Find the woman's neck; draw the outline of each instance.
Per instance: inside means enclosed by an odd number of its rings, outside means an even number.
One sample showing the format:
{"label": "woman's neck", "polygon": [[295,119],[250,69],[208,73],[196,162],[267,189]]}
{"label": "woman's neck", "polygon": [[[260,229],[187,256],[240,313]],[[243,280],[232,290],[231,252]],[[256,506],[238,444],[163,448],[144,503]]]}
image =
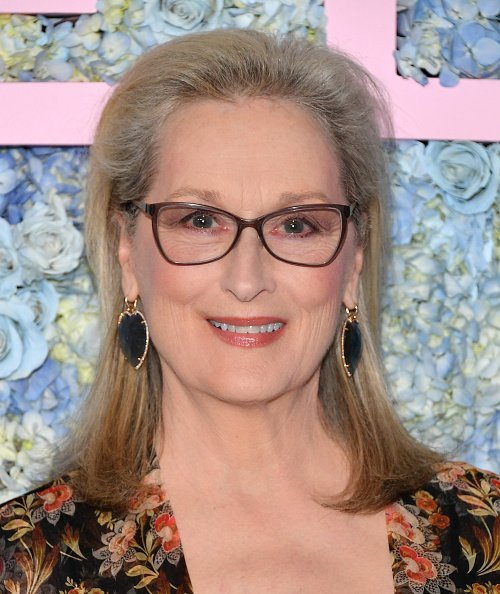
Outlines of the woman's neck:
{"label": "woman's neck", "polygon": [[268,492],[275,485],[281,489],[288,487],[303,489],[315,493],[340,491],[347,481],[347,464],[341,449],[325,432],[317,396],[319,377],[313,377],[309,383],[297,390],[257,402],[227,400],[187,390],[172,380],[165,382],[163,417],[163,439],[158,438],[157,449],[162,473],[167,484],[172,480],[181,480],[191,483],[194,488],[202,488],[203,477],[210,476],[210,488],[259,491],[259,485]]}

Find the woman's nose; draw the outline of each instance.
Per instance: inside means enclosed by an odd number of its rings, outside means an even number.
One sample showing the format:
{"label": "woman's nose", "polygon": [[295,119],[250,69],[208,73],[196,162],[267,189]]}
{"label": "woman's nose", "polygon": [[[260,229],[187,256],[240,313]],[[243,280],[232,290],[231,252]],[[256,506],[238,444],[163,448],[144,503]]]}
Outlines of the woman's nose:
{"label": "woman's nose", "polygon": [[275,282],[273,274],[273,258],[264,247],[255,229],[247,228],[242,231],[237,244],[230,253],[221,260],[223,271],[221,281],[222,290],[231,292],[239,301],[248,302],[264,292],[273,292],[275,288]]}

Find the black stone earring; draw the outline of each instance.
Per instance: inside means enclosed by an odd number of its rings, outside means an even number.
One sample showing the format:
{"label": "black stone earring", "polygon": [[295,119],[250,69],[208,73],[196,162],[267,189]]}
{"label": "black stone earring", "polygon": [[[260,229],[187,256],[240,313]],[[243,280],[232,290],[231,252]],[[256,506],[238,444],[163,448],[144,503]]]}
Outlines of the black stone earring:
{"label": "black stone earring", "polygon": [[147,355],[149,344],[149,331],[147,323],[142,312],[137,309],[137,298],[132,302],[125,298],[125,310],[120,314],[118,322],[118,334],[119,344],[121,349],[129,363],[137,370],[141,367]]}
{"label": "black stone earring", "polygon": [[341,334],[341,356],[344,369],[348,377],[352,377],[360,359],[362,350],[362,336],[357,319],[358,307],[356,306],[352,309],[346,308],[347,316],[343,324]]}

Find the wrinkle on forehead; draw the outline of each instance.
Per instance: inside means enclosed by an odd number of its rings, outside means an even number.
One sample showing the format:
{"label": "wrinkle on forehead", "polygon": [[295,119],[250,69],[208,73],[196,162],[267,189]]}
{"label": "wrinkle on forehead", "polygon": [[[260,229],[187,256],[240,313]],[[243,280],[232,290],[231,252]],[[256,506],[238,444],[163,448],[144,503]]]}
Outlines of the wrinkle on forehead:
{"label": "wrinkle on forehead", "polygon": [[206,100],[184,106],[172,114],[165,123],[159,157],[159,171],[147,201],[201,201],[243,216],[253,217],[291,205],[305,203],[346,203],[340,177],[339,162],[330,142],[315,118],[302,108],[287,101],[263,98],[253,98],[236,102]]}

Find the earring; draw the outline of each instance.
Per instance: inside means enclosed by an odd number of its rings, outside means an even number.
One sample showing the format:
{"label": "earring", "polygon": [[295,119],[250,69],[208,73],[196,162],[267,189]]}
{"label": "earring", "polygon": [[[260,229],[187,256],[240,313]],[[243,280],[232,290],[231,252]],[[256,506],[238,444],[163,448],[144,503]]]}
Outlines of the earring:
{"label": "earring", "polygon": [[118,334],[119,344],[122,351],[129,363],[137,370],[141,367],[147,355],[149,344],[149,329],[145,318],[141,311],[137,309],[137,299],[130,301],[125,297],[125,309],[121,313],[118,320]]}
{"label": "earring", "polygon": [[346,308],[347,316],[343,324],[341,334],[341,356],[344,369],[348,377],[352,377],[354,373],[361,356],[362,346],[362,336],[357,319],[358,307],[356,306],[352,309]]}

